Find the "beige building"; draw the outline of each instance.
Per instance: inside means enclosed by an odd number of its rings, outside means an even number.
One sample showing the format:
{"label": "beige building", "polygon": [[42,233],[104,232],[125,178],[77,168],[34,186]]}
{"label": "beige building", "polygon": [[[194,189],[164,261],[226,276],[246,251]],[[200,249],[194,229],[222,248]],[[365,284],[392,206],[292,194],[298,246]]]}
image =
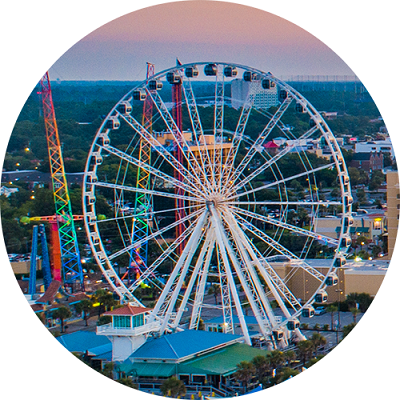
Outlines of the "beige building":
{"label": "beige building", "polygon": [[[338,284],[334,286],[325,288],[328,295],[328,303],[345,300],[347,295],[351,293],[369,293],[372,297],[376,295],[385,276],[389,263],[387,260],[359,261],[351,261],[349,260],[345,266],[337,269],[336,273],[339,279]],[[306,301],[310,299],[318,289],[320,282],[308,273],[302,268],[293,263],[277,262],[270,262],[271,265],[296,298]],[[307,261],[311,266],[326,276],[331,260],[326,259],[313,259]]]}
{"label": "beige building", "polygon": [[[383,234],[386,223],[386,216],[382,213],[371,213],[369,214],[355,215],[353,224],[350,228],[351,239],[356,240],[358,236],[363,236],[367,238],[369,242],[375,242],[378,238],[378,236]],[[316,232],[319,234],[334,238],[336,239],[340,233],[342,221],[340,217],[331,217],[329,218],[316,218]]]}
{"label": "beige building", "polygon": [[387,181],[387,208],[386,212],[387,226],[388,248],[388,259],[391,259],[394,248],[398,230],[398,226],[400,205],[400,199],[399,182],[398,171],[388,171],[386,175]]}

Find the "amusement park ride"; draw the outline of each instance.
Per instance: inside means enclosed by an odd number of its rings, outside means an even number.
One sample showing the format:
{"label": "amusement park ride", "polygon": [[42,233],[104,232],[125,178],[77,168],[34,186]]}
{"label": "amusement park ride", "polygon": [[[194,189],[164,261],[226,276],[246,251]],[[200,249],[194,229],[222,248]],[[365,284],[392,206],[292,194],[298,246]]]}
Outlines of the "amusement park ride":
{"label": "amusement park ride", "polygon": [[[77,238],[74,224],[74,220],[83,219],[83,216],[74,216],[72,212],[59,137],[53,102],[50,81],[47,71],[40,81],[40,93],[42,97],[43,112],[48,149],[50,168],[55,207],[55,215],[51,216],[35,217],[30,218],[31,221],[49,222],[51,227],[51,245],[52,273],[53,279],[62,282],[65,288],[69,287],[72,290],[79,289],[84,290],[84,285],[83,274]],[[33,235],[31,260],[36,259],[37,249],[37,238],[38,230],[34,226]],[[47,252],[43,239],[44,231],[42,224],[39,229],[42,240],[42,251]],[[31,277],[36,274],[31,273]]]}
{"label": "amusement park ride", "polygon": [[[353,220],[351,213],[352,200],[348,172],[339,146],[329,127],[315,108],[296,90],[270,73],[241,65],[204,62],[183,65],[178,62],[176,66],[156,74],[149,63],[146,80],[126,94],[112,109],[99,128],[89,153],[84,177],[83,204],[85,226],[94,257],[113,290],[119,295],[121,302],[145,309],[135,293],[143,283],[159,288],[159,296],[153,309],[147,314],[140,332],[132,328],[130,335],[163,335],[183,328],[198,329],[203,311],[211,308],[223,316],[224,333],[234,333],[234,317],[238,318],[245,342],[252,344],[244,310],[247,306],[257,321],[260,334],[272,348],[285,347],[292,341],[305,339],[299,328],[299,316],[312,317],[314,313],[313,303],[327,302],[327,288],[338,284],[337,269],[344,265],[346,253],[351,242],[349,233]],[[322,209],[326,213],[340,206],[342,213],[342,223],[336,239],[316,233],[316,218]],[[341,193],[340,201],[326,201],[317,193],[322,173],[335,174]],[[232,98],[227,84],[240,78],[248,89],[240,109],[226,117]],[[301,299],[294,295],[290,279],[299,271],[314,283],[313,290]],[[114,200],[113,216],[100,220],[96,218],[96,196],[100,192]],[[313,245],[322,244],[326,249],[330,267],[320,268],[309,262]],[[325,163],[317,165],[304,146],[307,139],[324,146]],[[289,210],[299,207],[309,210],[310,223],[304,227],[288,218]],[[265,147],[271,136],[279,134],[292,144],[269,153]],[[201,98],[192,84],[197,79],[214,85],[213,97]],[[118,174],[111,180],[102,173],[104,158],[119,165]],[[207,304],[207,287],[216,283],[220,290],[220,304]],[[114,267],[117,263],[135,268],[136,276],[131,280],[127,274],[120,276]],[[123,127],[131,133],[124,149],[117,143],[117,131]],[[122,205],[132,194],[136,197],[133,215],[122,213]],[[291,267],[284,274],[276,270],[274,260],[282,256]],[[295,180],[302,183],[308,195],[293,195],[290,184]],[[118,239],[113,238],[112,251],[105,249],[111,227],[120,234]],[[291,249],[283,239],[289,236],[299,239],[301,249]],[[58,208],[62,216],[65,208],[67,225],[74,226],[69,210],[67,206]],[[296,162],[296,169],[283,169],[283,161]],[[255,120],[265,123],[260,132],[254,132]],[[260,100],[267,93],[274,102],[263,104]],[[78,278],[77,263],[67,267]],[[136,174],[136,186],[129,183],[129,174]]]}

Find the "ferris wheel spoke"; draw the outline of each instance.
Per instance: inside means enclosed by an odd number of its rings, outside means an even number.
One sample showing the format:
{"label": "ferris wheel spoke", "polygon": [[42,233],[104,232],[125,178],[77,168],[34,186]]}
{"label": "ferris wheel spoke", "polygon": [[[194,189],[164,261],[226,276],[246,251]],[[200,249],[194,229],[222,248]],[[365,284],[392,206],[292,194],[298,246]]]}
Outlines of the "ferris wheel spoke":
{"label": "ferris wheel spoke", "polygon": [[243,228],[248,229],[249,225],[251,228],[251,233],[253,234],[261,240],[266,244],[271,247],[279,253],[288,257],[296,263],[296,266],[300,266],[304,270],[319,281],[320,283],[324,281],[325,276],[322,274],[299,257],[283,246],[253,224],[236,214],[239,223]]}
{"label": "ferris wheel spoke", "polygon": [[203,303],[206,285],[211,259],[215,246],[215,235],[213,231],[209,231],[211,232],[206,255],[204,259],[204,263],[202,264],[202,268],[199,275],[199,283],[197,289],[195,293],[190,321],[189,329],[197,329],[199,324],[201,311]]}
{"label": "ferris wheel spoke", "polygon": [[207,145],[202,126],[197,106],[190,79],[184,79],[183,77],[182,84],[183,92],[187,107],[190,119],[193,132],[193,138],[195,142],[197,147],[196,151],[199,156],[201,167],[205,172],[207,177],[208,182],[210,182],[212,188],[215,189],[215,185],[214,170],[212,166],[210,155],[207,149]]}
{"label": "ferris wheel spoke", "polygon": [[176,239],[171,244],[166,250],[162,252],[160,256],[153,262],[133,284],[129,287],[129,291],[133,293],[136,289],[140,286],[141,282],[144,282],[152,276],[154,276],[154,274],[157,269],[166,259],[171,258],[174,254],[175,250],[182,244],[180,243],[186,242],[189,237],[192,233],[196,225],[196,221],[192,221],[187,229]]}
{"label": "ferris wheel spoke", "polygon": [[187,221],[201,214],[205,209],[201,209],[188,215],[179,220],[174,222],[167,226],[136,242],[131,244],[123,249],[109,256],[110,261],[111,260],[131,250],[141,246],[142,244],[146,243],[155,238],[170,230],[178,225],[182,224]]}
{"label": "ferris wheel spoke", "polygon": [[169,132],[174,138],[174,144],[178,147],[186,161],[191,174],[196,177],[196,181],[202,182],[202,186],[208,185],[207,177],[204,171],[199,164],[197,159],[191,150],[189,144],[185,140],[182,133],[176,124],[173,118],[169,112],[164,102],[158,93],[152,93],[146,89],[148,96],[150,96],[152,100],[163,120]]}
{"label": "ferris wheel spoke", "polygon": [[[189,282],[186,287],[184,296],[179,306],[178,310],[174,319],[171,325],[174,327],[177,327],[185,310],[190,296],[195,283],[198,277],[200,281],[200,274],[199,276],[200,269],[204,270],[208,270],[208,266],[203,265],[205,262],[210,261],[210,253],[212,253],[212,246],[215,241],[213,231],[205,227],[207,233],[199,254],[194,268],[191,274]],[[198,295],[204,299],[205,284],[201,285],[199,284],[196,291],[196,295]],[[207,254],[207,258],[205,259],[206,254]]]}
{"label": "ferris wheel spoke", "polygon": [[248,176],[233,187],[232,191],[237,191],[243,187],[249,182],[269,168],[273,165],[277,163],[280,159],[293,150],[297,146],[299,145],[301,140],[304,140],[310,137],[314,133],[319,129],[317,127],[313,127],[313,128],[306,132],[302,136],[295,140],[295,143],[289,147],[289,145],[268,160]]}
{"label": "ferris wheel spoke", "polygon": [[308,230],[292,225],[280,220],[278,220],[252,212],[251,211],[235,207],[234,210],[235,213],[239,213],[262,222],[268,223],[276,226],[280,228],[283,228],[293,232],[299,235],[322,241],[333,246],[339,246],[339,240]]}
{"label": "ferris wheel spoke", "polygon": [[[174,305],[178,295],[179,290],[175,291],[176,287],[180,282],[182,284],[186,274],[185,270],[187,271],[190,262],[194,254],[197,245],[203,233],[202,229],[206,224],[209,212],[203,211],[201,216],[200,216],[192,233],[183,250],[181,255],[172,272],[150,316],[150,320],[153,321],[158,316],[164,319],[160,332],[163,333],[169,321],[169,316],[172,312],[170,305]],[[168,315],[164,315],[166,311]]]}
{"label": "ferris wheel spoke", "polygon": [[[266,262],[250,240],[240,228],[234,217],[230,214],[230,222],[233,228],[232,230],[233,234],[237,236],[239,246],[245,246],[248,253],[251,259],[247,263],[247,267],[255,276],[254,281],[258,280],[258,275],[254,270],[253,265],[256,266],[268,287],[269,287],[274,297],[287,318],[290,318],[290,314],[281,298],[284,297],[295,311],[296,311],[302,307],[296,298],[279,278],[271,266]],[[263,288],[258,288],[258,292],[262,294],[265,298],[264,300],[268,316],[272,321],[274,328],[276,325],[276,321],[266,296]]]}
{"label": "ferris wheel spoke", "polygon": [[250,113],[253,108],[255,97],[255,85],[250,83],[250,88],[243,106],[240,117],[237,124],[236,129],[233,135],[232,140],[232,145],[229,151],[225,162],[224,185],[225,185],[231,180],[232,170],[235,161],[238,153],[244,132],[246,128]]}
{"label": "ferris wheel spoke", "polygon": [[[265,189],[272,187],[273,187],[282,183],[285,183],[294,179],[296,179],[306,175],[309,175],[314,173],[325,169],[329,169],[335,166],[335,163],[330,163],[319,167],[303,172],[299,174],[295,175],[270,183],[261,186],[245,192],[228,197],[227,200],[229,200],[244,196]],[[330,202],[328,203],[332,204],[335,202]],[[311,202],[308,203],[311,204]]]}
{"label": "ferris wheel spoke", "polygon": [[290,305],[292,309],[296,312],[301,309],[301,305],[298,300],[294,295],[289,289],[285,283],[276,272],[273,267],[269,264],[256,247],[249,239],[248,243],[252,248],[256,255],[254,259],[254,263],[266,283],[270,281],[277,291],[280,297],[284,299]]}
{"label": "ferris wheel spoke", "polygon": [[247,297],[264,336],[270,334],[271,327],[275,327],[277,324],[276,318],[271,307],[254,266],[254,254],[248,243],[249,239],[244,235],[230,212],[225,212],[224,215],[226,221],[229,227],[234,241],[242,257],[243,263],[243,267],[240,265],[235,265],[239,278],[243,282],[242,285],[247,285]]}
{"label": "ferris wheel spoke", "polygon": [[157,211],[148,211],[141,213],[127,213],[121,216],[116,216],[109,218],[101,219],[97,219],[96,222],[89,222],[89,224],[95,224],[93,223],[102,224],[112,222],[117,222],[120,220],[130,220],[134,218],[138,218],[151,219],[156,218],[160,216],[160,218],[165,218],[160,215],[165,214],[171,213],[177,210],[188,210],[194,207],[190,205],[185,207],[176,208],[176,207],[169,209]]}
{"label": "ferris wheel spoke", "polygon": [[[216,239],[226,274],[231,294],[233,298],[235,307],[242,331],[246,343],[250,345],[251,341],[248,331],[243,312],[238,292],[237,291],[236,284],[233,277],[227,253],[229,246],[226,236],[224,234],[220,219],[217,212],[211,204],[211,219],[214,230],[216,235]],[[233,254],[231,259],[235,260],[235,256]],[[228,248],[225,246],[228,245]]]}
{"label": "ferris wheel spoke", "polygon": [[263,151],[263,145],[268,138],[270,133],[275,127],[280,119],[288,108],[292,101],[292,99],[289,95],[282,103],[274,115],[268,123],[257,139],[253,144],[245,156],[236,168],[232,170],[231,179],[228,180],[228,182],[233,181],[233,184],[228,183],[227,187],[228,191],[236,181],[240,177],[255,154]]}
{"label": "ferris wheel spoke", "polygon": [[154,190],[147,189],[116,184],[104,182],[98,182],[92,182],[91,185],[98,187],[108,188],[110,189],[140,193],[149,194],[153,196],[168,197],[168,198],[179,199],[190,201],[198,203],[205,203],[205,199],[197,198],[199,197],[186,196],[173,193],[165,192],[161,192]]}
{"label": "ferris wheel spoke", "polygon": [[137,167],[142,169],[158,178],[159,178],[165,182],[172,183],[176,187],[180,188],[186,192],[188,192],[195,196],[201,194],[201,192],[194,184],[190,180],[186,180],[187,183],[180,181],[169,175],[168,175],[144,162],[115,148],[111,146],[101,146],[101,148],[111,154],[115,155],[120,158]]}
{"label": "ferris wheel spoke", "polygon": [[195,181],[199,186],[204,188],[204,182],[201,182],[199,178],[191,173],[183,164],[179,162],[173,154],[169,151],[150,133],[130,115],[119,114],[136,132],[140,137],[150,145],[152,149],[156,152],[172,166],[176,171],[180,171],[182,176],[191,177],[186,179]]}
{"label": "ferris wheel spoke", "polygon": [[214,104],[214,140],[213,163],[213,168],[216,173],[216,180],[218,181],[218,185],[220,188],[222,176],[223,170],[223,157],[224,141],[223,143],[224,135],[223,137],[224,129],[224,91],[225,85],[223,72],[220,67],[218,70],[216,77],[215,89]]}

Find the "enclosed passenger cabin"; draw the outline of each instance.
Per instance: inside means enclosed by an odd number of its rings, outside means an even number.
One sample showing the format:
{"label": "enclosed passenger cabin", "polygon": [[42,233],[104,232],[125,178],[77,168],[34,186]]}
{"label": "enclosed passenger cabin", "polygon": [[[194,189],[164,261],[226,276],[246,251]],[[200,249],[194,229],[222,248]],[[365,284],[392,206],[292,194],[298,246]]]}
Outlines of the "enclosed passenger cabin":
{"label": "enclosed passenger cabin", "polygon": [[287,329],[291,331],[292,331],[299,328],[300,327],[300,323],[298,319],[296,318],[292,319],[287,322]]}
{"label": "enclosed passenger cabin", "polygon": [[345,173],[341,173],[340,175],[342,178],[343,183],[344,185],[348,185],[350,182],[349,176]]}
{"label": "enclosed passenger cabin", "polygon": [[135,90],[133,93],[133,99],[137,101],[145,101],[147,96],[146,91],[143,89],[138,89],[140,90]]}
{"label": "enclosed passenger cabin", "polygon": [[340,257],[336,258],[334,262],[334,266],[337,268],[339,268],[345,265],[346,263],[346,259],[343,257]]}
{"label": "enclosed passenger cabin", "polygon": [[207,64],[204,69],[204,72],[206,76],[216,76],[218,70],[216,64]]}
{"label": "enclosed passenger cabin", "polygon": [[278,341],[283,339],[284,337],[284,332],[281,330],[273,330],[272,332],[275,339],[275,340],[279,340]]}
{"label": "enclosed passenger cabin", "polygon": [[353,197],[350,195],[348,194],[344,196],[344,200],[345,206],[348,206],[352,204],[353,202]]}
{"label": "enclosed passenger cabin", "polygon": [[315,310],[313,306],[309,305],[308,305],[304,307],[302,311],[302,317],[308,318],[312,318],[315,314]]}
{"label": "enclosed passenger cabin", "polygon": [[117,107],[118,112],[123,115],[128,115],[132,112],[132,108],[131,104],[127,101],[122,101]]}
{"label": "enclosed passenger cabin", "polygon": [[173,71],[175,72],[168,72],[166,76],[168,83],[173,84],[180,84],[182,83],[182,79],[180,75],[177,71]]}
{"label": "enclosed passenger cabin", "polygon": [[254,73],[250,71],[245,71],[243,74],[243,80],[246,81],[250,82],[257,79],[257,74]]}
{"label": "enclosed passenger cabin", "polygon": [[295,112],[304,113],[306,112],[306,108],[300,103],[296,103],[295,110],[297,111]]}
{"label": "enclosed passenger cabin", "polygon": [[238,72],[236,68],[231,66],[228,66],[224,68],[224,73],[225,77],[236,77],[238,73]]}
{"label": "enclosed passenger cabin", "polygon": [[109,129],[114,130],[119,129],[120,125],[120,123],[117,117],[111,117],[107,120],[106,124],[106,128]]}
{"label": "enclosed passenger cabin", "polygon": [[328,298],[328,295],[326,291],[324,290],[320,290],[315,296],[314,298],[315,302],[319,303],[323,303],[327,302]]}
{"label": "enclosed passenger cabin", "polygon": [[350,237],[346,235],[347,236],[343,236],[340,242],[339,249],[339,251],[347,251],[348,247],[351,245],[352,241]]}
{"label": "enclosed passenger cabin", "polygon": [[95,204],[96,200],[95,196],[91,194],[87,194],[85,197],[85,202],[86,206]]}
{"label": "enclosed passenger cabin", "polygon": [[332,272],[328,274],[326,278],[325,283],[328,286],[333,286],[337,285],[339,280],[337,274],[333,272]]}
{"label": "enclosed passenger cabin", "polygon": [[350,216],[346,217],[344,217],[343,221],[343,225],[346,227],[348,227],[354,224],[354,218]]}
{"label": "enclosed passenger cabin", "polygon": [[150,91],[161,90],[163,86],[163,83],[161,81],[153,79],[149,81],[147,86]]}
{"label": "enclosed passenger cabin", "polygon": [[185,76],[189,78],[197,77],[199,75],[199,71],[197,67],[187,67],[185,70]]}
{"label": "enclosed passenger cabin", "polygon": [[262,83],[262,88],[265,89],[270,89],[275,87],[276,86],[274,81],[273,81],[269,79],[263,79],[261,83]]}
{"label": "enclosed passenger cabin", "polygon": [[283,101],[287,99],[288,95],[288,92],[285,90],[280,90],[279,93],[279,100]]}

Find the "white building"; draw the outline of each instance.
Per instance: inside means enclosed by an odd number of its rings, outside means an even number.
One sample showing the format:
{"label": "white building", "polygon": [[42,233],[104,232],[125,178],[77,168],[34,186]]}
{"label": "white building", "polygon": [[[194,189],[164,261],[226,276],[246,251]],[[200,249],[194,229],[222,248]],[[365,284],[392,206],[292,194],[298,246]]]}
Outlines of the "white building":
{"label": "white building", "polygon": [[379,140],[364,142],[355,143],[355,150],[354,148],[355,153],[367,153],[376,152],[389,153],[392,159],[395,157],[394,150],[391,142],[389,138],[384,139],[386,140]]}
{"label": "white building", "polygon": [[254,87],[256,94],[254,104],[253,106],[256,108],[262,108],[266,109],[279,104],[277,87],[266,89],[262,88],[260,81],[256,81],[250,82],[239,79],[232,80],[231,87],[232,106],[234,109],[238,109],[243,106],[243,104],[247,97],[250,89],[250,85],[254,85]]}

